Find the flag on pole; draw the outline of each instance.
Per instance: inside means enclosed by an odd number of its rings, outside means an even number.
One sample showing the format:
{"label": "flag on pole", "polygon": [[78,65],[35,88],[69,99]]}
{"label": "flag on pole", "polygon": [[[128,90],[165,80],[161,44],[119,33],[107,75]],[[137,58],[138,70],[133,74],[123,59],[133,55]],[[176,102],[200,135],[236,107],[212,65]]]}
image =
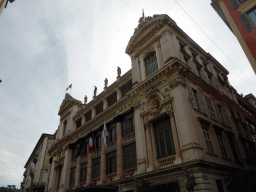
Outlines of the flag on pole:
{"label": "flag on pole", "polygon": [[107,142],[107,138],[105,138],[109,135],[108,134],[107,128],[105,123],[104,121],[104,126],[102,134],[103,140],[104,138],[104,144],[106,148]]}
{"label": "flag on pole", "polygon": [[89,152],[90,154],[93,150],[93,135],[91,130],[89,141]]}
{"label": "flag on pole", "polygon": [[72,88],[72,84],[71,84],[67,87],[66,91],[68,91],[69,88]]}

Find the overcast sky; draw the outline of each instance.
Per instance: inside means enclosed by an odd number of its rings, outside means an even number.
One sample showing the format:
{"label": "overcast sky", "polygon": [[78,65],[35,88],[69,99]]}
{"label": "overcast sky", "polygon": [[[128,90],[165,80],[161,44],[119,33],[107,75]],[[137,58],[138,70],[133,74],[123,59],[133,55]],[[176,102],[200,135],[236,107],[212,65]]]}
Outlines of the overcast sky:
{"label": "overcast sky", "polygon": [[[53,134],[59,125],[58,111],[69,84],[73,84],[71,95],[82,102],[85,94],[91,101],[93,94],[93,86],[98,86],[98,94],[103,91],[104,79],[108,78],[110,85],[116,80],[116,70],[117,66],[121,67],[123,74],[131,68],[131,64],[129,56],[125,54],[125,49],[137,25],[143,8],[147,17],[156,14],[167,14],[176,21],[177,25],[207,52],[211,54],[230,72],[229,79],[232,86],[245,95],[251,93],[256,94],[256,77],[247,59],[236,38],[210,5],[210,0],[177,0],[183,8],[178,5],[175,0],[97,0],[93,1],[85,0],[78,0],[74,1],[66,0],[57,1],[43,0],[26,1],[17,0],[6,8],[0,16],[0,77],[2,81],[0,88],[0,186],[11,184],[19,186],[23,178],[24,166],[42,133]],[[183,9],[189,14],[189,18]],[[199,28],[194,21],[201,27]]]}

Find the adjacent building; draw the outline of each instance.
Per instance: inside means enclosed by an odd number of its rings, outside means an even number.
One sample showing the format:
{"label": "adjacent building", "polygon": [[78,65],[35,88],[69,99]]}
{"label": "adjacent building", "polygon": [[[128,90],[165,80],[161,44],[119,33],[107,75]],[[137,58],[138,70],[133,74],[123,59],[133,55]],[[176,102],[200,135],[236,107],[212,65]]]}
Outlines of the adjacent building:
{"label": "adjacent building", "polygon": [[4,8],[6,8],[9,1],[11,3],[15,1],[16,0],[0,0],[0,16]]}
{"label": "adjacent building", "polygon": [[[176,24],[168,15],[163,14],[150,17],[141,17],[139,23],[130,39],[125,52],[131,57],[132,68],[122,76],[119,68],[117,79],[110,87],[105,80],[105,90],[98,95],[95,90],[93,100],[87,103],[87,96],[82,103],[67,93],[59,109],[60,123],[56,135],[56,140],[53,145],[48,151],[51,156],[47,182],[45,192],[66,191],[124,191],[129,192],[148,189],[153,186],[156,191],[186,191],[186,183],[194,179],[196,184],[195,191],[225,191],[224,177],[238,170],[249,170],[256,171],[255,129],[256,125],[256,98],[251,94],[244,97],[238,94],[228,81],[228,72],[213,56],[206,52],[183,31]],[[102,135],[104,124],[106,124],[108,134],[106,146]],[[89,146],[93,139],[93,151],[89,152]]]}
{"label": "adjacent building", "polygon": [[23,175],[24,176],[23,180],[21,184],[21,188],[22,192],[40,192],[44,191],[46,182],[47,180],[49,164],[49,159],[50,157],[48,153],[49,148],[50,148],[54,141],[54,136],[49,134],[42,134],[34,149],[24,167],[25,171]]}
{"label": "adjacent building", "polygon": [[243,49],[255,73],[256,73],[256,0],[212,0],[212,6],[227,25],[231,30],[237,38]]}

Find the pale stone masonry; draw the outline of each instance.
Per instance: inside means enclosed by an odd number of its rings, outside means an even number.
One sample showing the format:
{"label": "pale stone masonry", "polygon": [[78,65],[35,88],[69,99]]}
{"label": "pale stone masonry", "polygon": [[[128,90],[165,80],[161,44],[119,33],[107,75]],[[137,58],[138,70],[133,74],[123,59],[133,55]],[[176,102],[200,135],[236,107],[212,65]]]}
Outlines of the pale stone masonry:
{"label": "pale stone masonry", "polygon": [[49,161],[50,157],[48,153],[49,148],[50,148],[54,141],[54,136],[49,134],[42,134],[42,135],[39,140],[24,167],[25,171],[23,175],[24,176],[23,180],[21,184],[21,191],[24,192],[30,191],[31,192],[35,191],[39,192],[44,191],[46,182],[48,177],[48,175]]}
{"label": "pale stone masonry", "polygon": [[[206,52],[182,31],[168,15],[155,15],[151,17],[142,17],[129,42],[125,52],[131,57],[132,69],[122,75],[111,85],[87,104],[75,99],[67,93],[59,109],[60,121],[55,142],[48,152],[51,156],[48,181],[45,190],[47,192],[60,191],[135,191],[144,179],[156,187],[157,191],[186,191],[185,185],[187,181],[184,170],[184,165],[195,178],[195,191],[225,191],[224,176],[237,169],[256,170],[255,163],[255,145],[256,111],[255,107],[256,99],[252,94],[244,97],[238,94],[228,81],[228,72],[219,62]],[[105,146],[101,135],[105,121],[108,131],[108,144]],[[94,136],[94,149],[90,154],[88,150],[89,136],[92,132]]]}

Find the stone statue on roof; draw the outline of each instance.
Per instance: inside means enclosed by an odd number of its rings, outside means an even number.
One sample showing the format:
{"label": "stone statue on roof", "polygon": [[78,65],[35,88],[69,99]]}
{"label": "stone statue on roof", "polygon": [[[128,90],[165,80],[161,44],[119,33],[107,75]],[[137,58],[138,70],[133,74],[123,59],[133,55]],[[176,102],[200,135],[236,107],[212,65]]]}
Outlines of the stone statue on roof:
{"label": "stone statue on roof", "polygon": [[103,88],[107,88],[108,86],[108,80],[109,79],[105,78],[104,83],[105,83],[105,87]]}
{"label": "stone statue on roof", "polygon": [[87,103],[87,96],[85,94],[84,101],[85,106]]}
{"label": "stone statue on roof", "polygon": [[119,67],[117,67],[117,77],[120,77],[121,75],[121,68]]}
{"label": "stone statue on roof", "polygon": [[96,97],[97,93],[97,88],[98,87],[94,86],[94,97]]}

